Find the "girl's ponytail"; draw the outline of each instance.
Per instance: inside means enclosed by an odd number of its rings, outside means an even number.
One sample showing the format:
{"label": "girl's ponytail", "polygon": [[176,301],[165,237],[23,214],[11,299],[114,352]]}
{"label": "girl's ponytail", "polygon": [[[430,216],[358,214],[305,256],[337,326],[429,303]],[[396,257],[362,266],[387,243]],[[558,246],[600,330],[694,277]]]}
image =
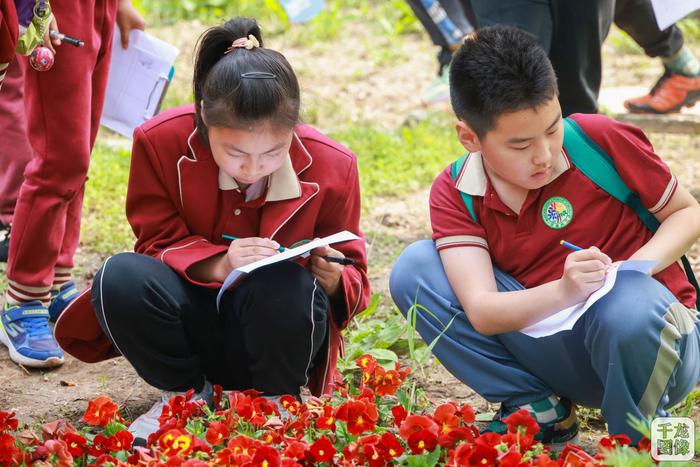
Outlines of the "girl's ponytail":
{"label": "girl's ponytail", "polygon": [[295,74],[287,60],[278,52],[264,48],[260,28],[255,20],[247,18],[233,18],[221,26],[210,28],[198,39],[193,82],[197,125],[200,135],[207,141],[207,126],[237,128],[245,128],[256,122],[268,120],[277,125],[291,127],[297,123],[299,114],[299,85]]}

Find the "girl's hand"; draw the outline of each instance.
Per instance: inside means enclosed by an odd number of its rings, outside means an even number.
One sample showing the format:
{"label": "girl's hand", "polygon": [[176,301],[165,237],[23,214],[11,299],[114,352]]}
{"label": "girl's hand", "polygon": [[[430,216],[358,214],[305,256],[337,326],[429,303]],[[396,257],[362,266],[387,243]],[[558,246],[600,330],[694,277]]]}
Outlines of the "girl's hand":
{"label": "girl's hand", "polygon": [[310,261],[312,274],[316,277],[328,296],[332,298],[336,296],[340,288],[340,279],[344,266],[340,264],[326,261],[323,256],[345,257],[342,253],[327,246],[315,248],[311,252],[311,257]]}
{"label": "girl's hand", "polygon": [[602,286],[605,280],[606,273],[612,263],[611,259],[594,247],[574,252],[568,255],[565,262],[563,274],[560,281],[564,293],[566,297],[570,298],[577,303],[583,301]]}
{"label": "girl's hand", "polygon": [[122,48],[127,50],[129,42],[129,32],[133,29],[145,30],[145,21],[136,8],[132,5],[131,0],[120,0],[119,3],[116,18],[116,24],[120,31]]}
{"label": "girl's hand", "polygon": [[280,246],[277,242],[266,238],[252,237],[247,238],[237,239],[232,241],[227,252],[227,258],[232,268],[235,269],[248,264],[277,254]]}

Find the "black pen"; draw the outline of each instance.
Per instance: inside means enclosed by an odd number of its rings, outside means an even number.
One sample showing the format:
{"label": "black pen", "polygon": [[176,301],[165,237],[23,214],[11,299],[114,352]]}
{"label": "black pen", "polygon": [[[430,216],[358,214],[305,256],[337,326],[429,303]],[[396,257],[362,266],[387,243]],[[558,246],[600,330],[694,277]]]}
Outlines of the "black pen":
{"label": "black pen", "polygon": [[323,257],[327,262],[331,262],[336,263],[343,265],[353,265],[356,263],[354,259],[350,258],[329,256],[323,256]]}
{"label": "black pen", "polygon": [[84,42],[81,40],[71,36],[57,32],[59,31],[51,30],[49,35],[53,39],[57,39],[77,47],[81,47],[84,46]]}

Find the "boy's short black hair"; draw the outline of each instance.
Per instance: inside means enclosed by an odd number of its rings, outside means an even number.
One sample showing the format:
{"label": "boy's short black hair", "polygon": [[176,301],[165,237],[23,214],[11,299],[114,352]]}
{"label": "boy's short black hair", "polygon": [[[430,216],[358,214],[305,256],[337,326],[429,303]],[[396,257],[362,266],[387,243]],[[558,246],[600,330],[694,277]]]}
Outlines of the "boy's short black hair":
{"label": "boy's short black hair", "polygon": [[453,58],[449,74],[451,102],[456,116],[467,123],[480,138],[495,127],[496,119],[503,114],[531,108],[536,108],[558,95],[557,78],[547,54],[533,35],[513,27],[500,26],[482,28],[468,36]]}

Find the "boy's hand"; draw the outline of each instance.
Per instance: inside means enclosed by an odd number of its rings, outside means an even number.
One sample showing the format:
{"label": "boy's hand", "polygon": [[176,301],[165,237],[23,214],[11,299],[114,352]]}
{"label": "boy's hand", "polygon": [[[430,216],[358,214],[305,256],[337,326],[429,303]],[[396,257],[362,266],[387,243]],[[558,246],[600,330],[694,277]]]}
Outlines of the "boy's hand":
{"label": "boy's hand", "polygon": [[574,252],[568,255],[564,267],[564,271],[560,281],[564,294],[576,302],[584,301],[592,293],[599,289],[604,284],[606,273],[612,263],[611,259],[594,247],[591,248]]}
{"label": "boy's hand", "polygon": [[331,298],[335,297],[339,290],[340,286],[340,279],[344,266],[340,264],[326,261],[323,256],[345,257],[342,253],[327,246],[322,246],[312,250],[310,261],[312,274],[316,277],[326,293]]}
{"label": "boy's hand", "polygon": [[127,50],[129,42],[129,32],[133,29],[145,30],[145,21],[136,8],[132,5],[131,0],[120,0],[119,3],[116,18],[116,24],[120,31],[122,48]]}
{"label": "boy's hand", "polygon": [[277,242],[266,238],[252,237],[233,240],[230,245],[227,253],[227,257],[232,269],[234,269],[277,254],[280,246]]}

